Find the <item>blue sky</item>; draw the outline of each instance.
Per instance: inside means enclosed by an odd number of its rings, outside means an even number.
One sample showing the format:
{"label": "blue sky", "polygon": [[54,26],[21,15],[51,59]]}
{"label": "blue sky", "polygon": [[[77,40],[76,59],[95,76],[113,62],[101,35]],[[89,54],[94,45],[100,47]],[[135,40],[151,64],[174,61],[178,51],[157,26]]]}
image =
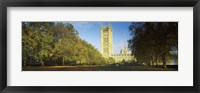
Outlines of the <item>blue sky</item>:
{"label": "blue sky", "polygon": [[[68,22],[72,24],[73,24],[74,28],[79,32],[79,36],[83,39],[87,41],[87,42],[91,44],[100,51],[100,25],[102,24],[103,26],[107,26],[108,22]],[[129,40],[131,38],[130,33],[128,29],[129,25],[130,27],[131,22],[110,22],[111,25],[113,30],[113,52],[114,54],[118,54],[120,51],[124,46],[125,44],[127,47],[127,40]]]}

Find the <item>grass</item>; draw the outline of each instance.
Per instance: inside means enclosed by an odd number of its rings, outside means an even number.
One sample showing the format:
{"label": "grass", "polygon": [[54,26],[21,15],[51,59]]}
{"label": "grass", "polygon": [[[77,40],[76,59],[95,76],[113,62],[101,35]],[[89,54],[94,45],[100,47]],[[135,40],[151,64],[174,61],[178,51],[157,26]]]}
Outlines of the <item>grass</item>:
{"label": "grass", "polygon": [[109,66],[47,66],[41,67],[43,66],[37,67],[24,67],[23,66],[22,71],[177,71],[177,68],[161,68],[149,67],[140,65],[134,66],[123,66],[125,65],[119,66],[111,65]]}

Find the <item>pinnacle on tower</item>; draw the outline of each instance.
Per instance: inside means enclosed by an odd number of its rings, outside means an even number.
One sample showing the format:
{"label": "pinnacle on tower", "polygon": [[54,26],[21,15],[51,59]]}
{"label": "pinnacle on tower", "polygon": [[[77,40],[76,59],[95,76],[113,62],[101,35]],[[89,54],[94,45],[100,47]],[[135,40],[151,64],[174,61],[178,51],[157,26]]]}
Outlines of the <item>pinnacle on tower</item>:
{"label": "pinnacle on tower", "polygon": [[111,25],[109,21],[108,24],[108,28],[111,28]]}
{"label": "pinnacle on tower", "polygon": [[111,26],[110,21],[109,23],[108,21],[108,26],[112,27]]}
{"label": "pinnacle on tower", "polygon": [[103,29],[103,26],[101,21],[100,24],[100,28]]}

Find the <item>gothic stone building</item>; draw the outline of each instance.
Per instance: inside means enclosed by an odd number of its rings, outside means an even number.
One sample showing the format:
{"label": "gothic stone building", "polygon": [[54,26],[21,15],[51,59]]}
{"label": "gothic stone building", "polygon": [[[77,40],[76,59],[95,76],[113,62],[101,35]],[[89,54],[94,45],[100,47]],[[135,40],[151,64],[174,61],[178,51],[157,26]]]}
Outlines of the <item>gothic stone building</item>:
{"label": "gothic stone building", "polygon": [[101,51],[100,51],[103,57],[107,59],[110,57],[111,57],[116,60],[114,61],[117,63],[124,61],[122,60],[126,61],[129,61],[135,59],[129,52],[128,54],[128,49],[125,45],[124,47],[125,48],[121,50],[120,53],[121,54],[113,54],[113,39],[112,39],[113,37],[112,32],[112,28],[109,22],[107,26],[105,26],[101,25],[100,28],[101,33],[100,38],[101,42],[100,46],[101,44]]}
{"label": "gothic stone building", "polygon": [[112,42],[113,44],[112,39],[112,28],[110,24],[107,25],[109,26],[103,27],[102,24],[100,29],[101,31],[101,52],[104,58],[108,58],[112,56],[112,51],[113,53],[112,49],[113,51]]}

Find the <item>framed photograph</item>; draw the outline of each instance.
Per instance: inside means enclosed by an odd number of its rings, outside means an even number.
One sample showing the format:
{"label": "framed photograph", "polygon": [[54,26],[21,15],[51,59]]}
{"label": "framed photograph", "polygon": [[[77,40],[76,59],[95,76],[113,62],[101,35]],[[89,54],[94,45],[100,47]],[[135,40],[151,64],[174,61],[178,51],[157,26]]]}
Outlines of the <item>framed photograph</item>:
{"label": "framed photograph", "polygon": [[0,33],[0,49],[1,53],[0,60],[1,92],[11,93],[44,92],[94,92],[130,92],[141,93],[158,92],[164,93],[168,92],[177,93],[199,93],[199,50],[199,17],[200,4],[199,0],[123,0],[103,0],[99,1],[85,0],[49,0],[45,1],[41,0],[30,1],[18,0],[5,0],[0,3],[1,20],[0,23],[1,28]]}

